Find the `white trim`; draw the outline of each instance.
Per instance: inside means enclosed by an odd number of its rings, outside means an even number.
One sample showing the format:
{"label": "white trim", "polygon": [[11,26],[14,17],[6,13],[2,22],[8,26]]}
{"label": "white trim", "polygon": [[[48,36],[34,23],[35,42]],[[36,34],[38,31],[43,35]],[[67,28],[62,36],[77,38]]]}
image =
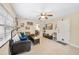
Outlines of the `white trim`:
{"label": "white trim", "polygon": [[67,44],[73,47],[78,48],[79,48],[79,46],[75,44],[71,43],[69,43]]}
{"label": "white trim", "polygon": [[9,39],[10,41],[11,36],[9,34],[9,37],[4,40],[3,39],[0,43],[0,49]]}

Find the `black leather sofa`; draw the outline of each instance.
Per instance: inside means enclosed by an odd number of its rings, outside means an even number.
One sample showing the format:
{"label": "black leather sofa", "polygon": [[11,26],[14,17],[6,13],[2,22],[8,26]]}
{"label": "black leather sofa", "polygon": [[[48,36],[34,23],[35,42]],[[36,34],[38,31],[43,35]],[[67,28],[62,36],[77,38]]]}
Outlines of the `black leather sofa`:
{"label": "black leather sofa", "polygon": [[27,52],[31,50],[31,41],[30,40],[24,41],[19,41],[15,43],[14,44],[13,40],[9,40],[9,50],[10,48],[9,52],[11,55],[15,55],[20,53]]}
{"label": "black leather sofa", "polygon": [[46,33],[43,33],[43,37],[50,39],[53,39],[53,36]]}

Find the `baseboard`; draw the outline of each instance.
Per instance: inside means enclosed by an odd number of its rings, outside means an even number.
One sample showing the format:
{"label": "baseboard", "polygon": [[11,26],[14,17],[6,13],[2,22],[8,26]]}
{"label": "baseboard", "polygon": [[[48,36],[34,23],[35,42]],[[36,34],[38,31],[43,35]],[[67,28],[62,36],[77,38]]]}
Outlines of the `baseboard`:
{"label": "baseboard", "polygon": [[79,46],[71,43],[68,43],[68,45],[73,46],[71,47],[79,48]]}
{"label": "baseboard", "polygon": [[59,41],[55,41],[57,42],[64,45],[67,45],[67,43]]}
{"label": "baseboard", "polygon": [[78,48],[79,48],[79,46],[75,44],[68,42],[69,43],[65,43],[73,47]]}

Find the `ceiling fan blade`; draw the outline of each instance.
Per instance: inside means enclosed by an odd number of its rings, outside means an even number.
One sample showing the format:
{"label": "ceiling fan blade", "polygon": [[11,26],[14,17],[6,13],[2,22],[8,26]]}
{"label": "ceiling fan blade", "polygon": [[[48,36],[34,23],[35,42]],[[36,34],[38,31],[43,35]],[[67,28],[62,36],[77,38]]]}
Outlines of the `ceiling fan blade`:
{"label": "ceiling fan blade", "polygon": [[49,16],[53,16],[53,13],[51,12],[46,12],[46,15]]}
{"label": "ceiling fan blade", "polygon": [[47,16],[54,16],[52,14],[48,14]]}

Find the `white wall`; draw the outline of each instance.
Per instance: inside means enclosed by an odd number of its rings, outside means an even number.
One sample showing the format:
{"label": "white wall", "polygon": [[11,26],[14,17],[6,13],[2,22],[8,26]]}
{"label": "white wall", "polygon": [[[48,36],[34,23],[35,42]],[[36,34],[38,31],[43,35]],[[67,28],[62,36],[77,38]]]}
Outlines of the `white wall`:
{"label": "white wall", "polygon": [[[35,33],[35,25],[38,24],[37,20],[33,20],[22,18],[18,18],[18,27],[20,27],[22,28],[18,30],[21,32],[21,31],[26,32]],[[33,25],[27,25],[27,22],[33,22]],[[31,28],[29,29],[31,30],[26,30],[25,28],[26,26]],[[24,23],[25,24],[24,27],[21,27],[21,23]]]}
{"label": "white wall", "polygon": [[[77,11],[68,15],[56,18],[53,20],[61,20],[63,17],[63,20],[69,20],[70,22],[70,38],[69,42],[72,44],[79,46],[79,11]],[[65,29],[64,27],[63,29]]]}
{"label": "white wall", "polygon": [[70,30],[70,37],[71,35],[70,43],[74,44],[78,46],[79,46],[79,12],[78,12],[71,14],[72,15],[65,17],[67,18],[71,21]]}

